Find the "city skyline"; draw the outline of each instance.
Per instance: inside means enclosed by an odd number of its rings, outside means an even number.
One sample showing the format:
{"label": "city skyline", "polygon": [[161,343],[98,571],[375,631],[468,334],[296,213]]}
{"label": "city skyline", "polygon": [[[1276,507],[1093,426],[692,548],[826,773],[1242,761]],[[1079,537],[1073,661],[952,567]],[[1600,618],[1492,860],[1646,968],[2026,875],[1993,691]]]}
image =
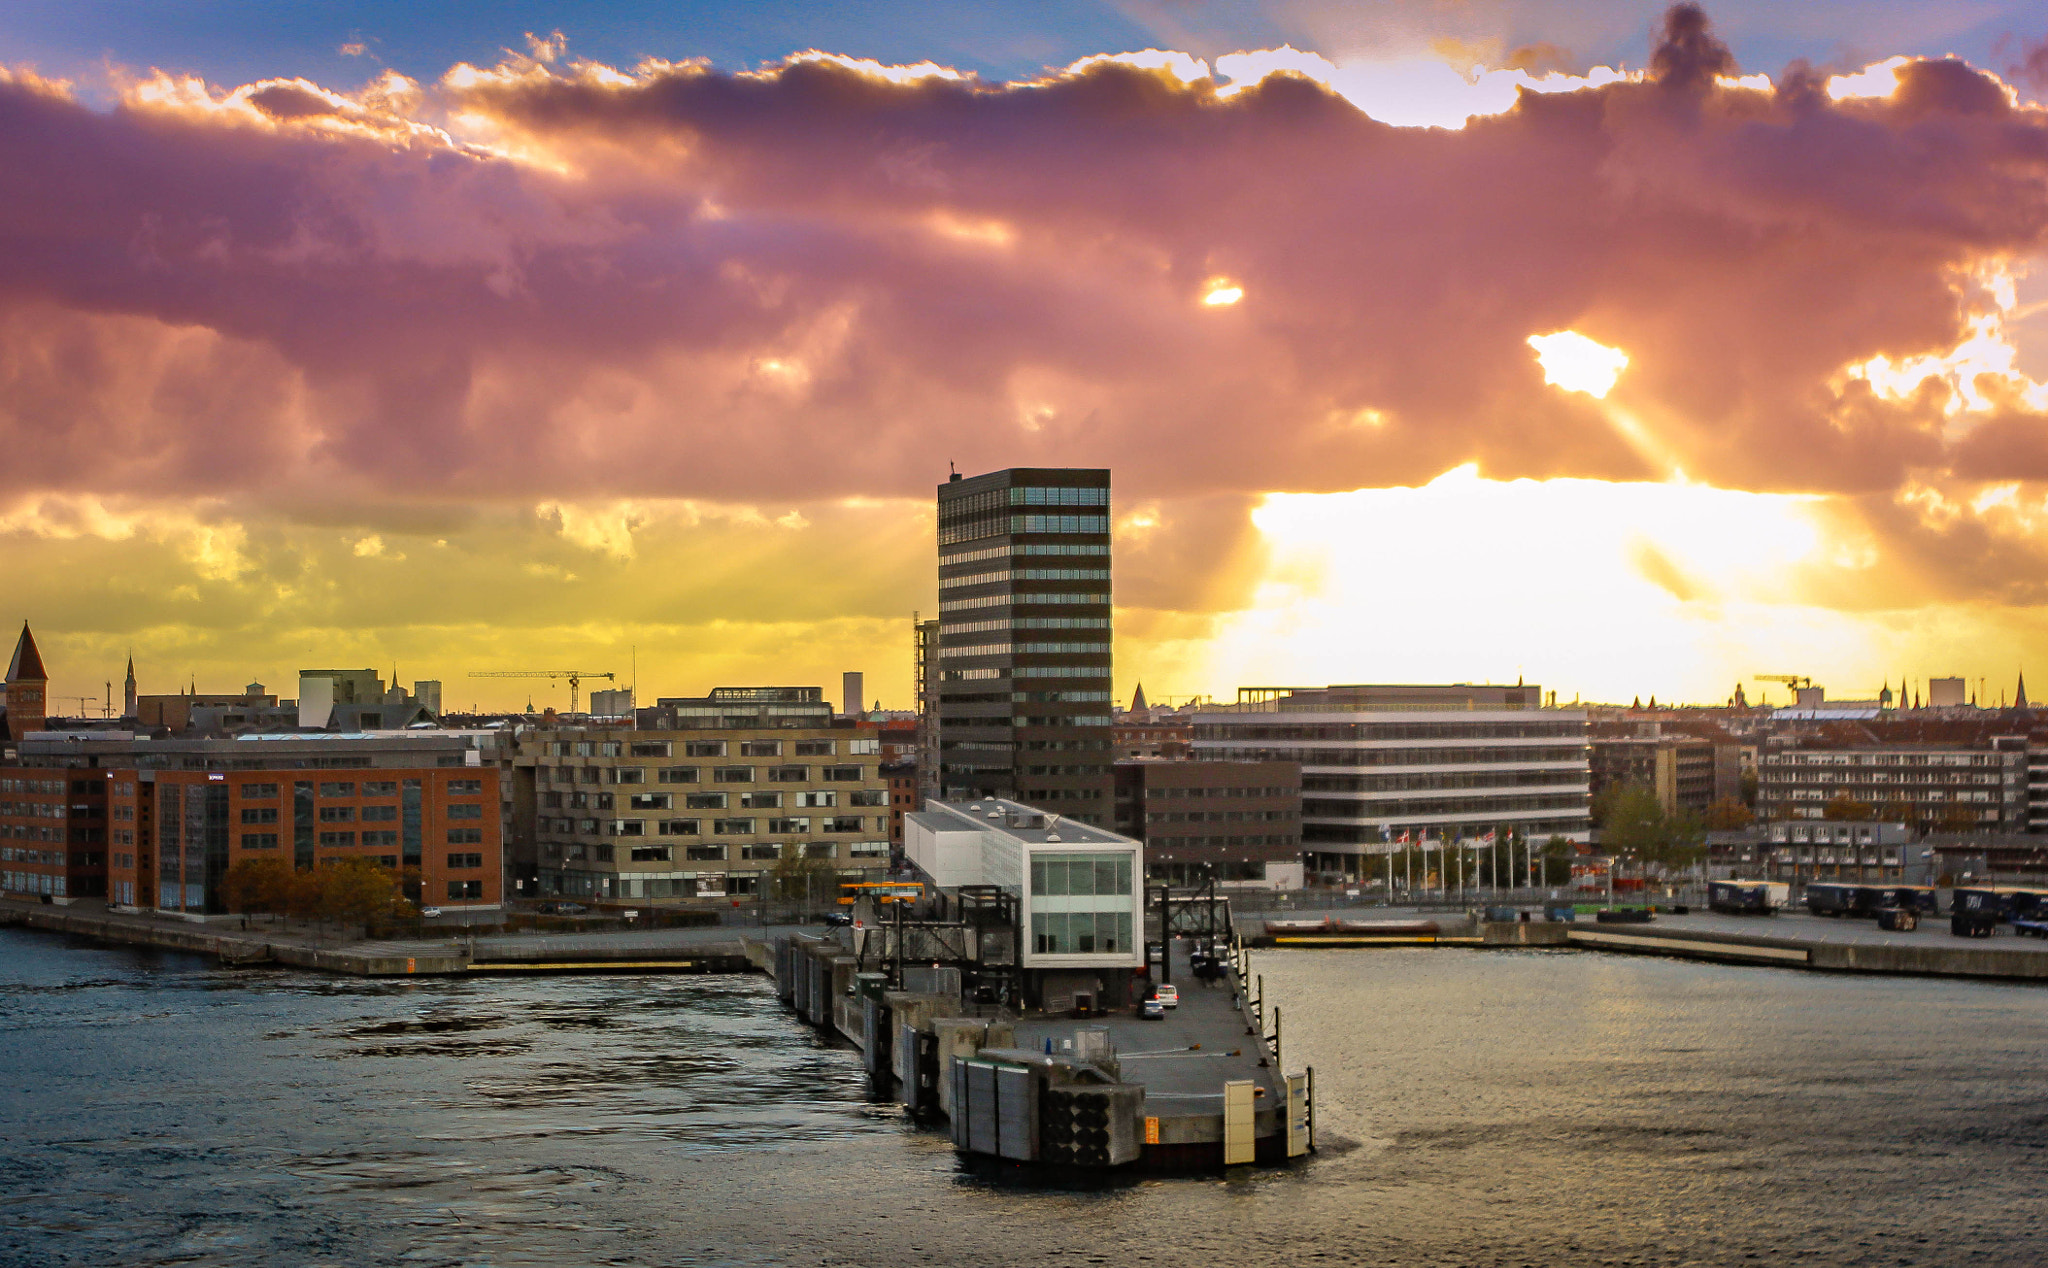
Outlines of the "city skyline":
{"label": "city skyline", "polygon": [[314,5],[258,32],[109,8],[91,24],[32,3],[0,18],[0,169],[23,194],[0,217],[0,436],[0,590],[45,643],[54,711],[101,698],[133,650],[147,691],[285,681],[304,664],[358,664],[448,683],[450,708],[522,706],[527,684],[469,684],[467,672],[565,665],[642,674],[643,694],[866,672],[872,697],[910,705],[910,614],[937,612],[929,489],[944,467],[1093,466],[1116,471],[1115,697],[1228,696],[1242,684],[1542,680],[1566,699],[1719,701],[1763,672],[1806,674],[1840,697],[1951,673],[2003,690],[2048,644],[2037,579],[2048,564],[2048,350],[2032,268],[2045,236],[2037,7],[1943,12],[1845,3],[1798,22],[1761,7],[1517,6],[1457,16],[1396,5],[1376,28],[1309,6],[1058,6],[982,29],[919,5],[890,6],[865,33],[775,7],[721,30],[714,6],[684,6],[660,31],[594,3],[481,17]]}

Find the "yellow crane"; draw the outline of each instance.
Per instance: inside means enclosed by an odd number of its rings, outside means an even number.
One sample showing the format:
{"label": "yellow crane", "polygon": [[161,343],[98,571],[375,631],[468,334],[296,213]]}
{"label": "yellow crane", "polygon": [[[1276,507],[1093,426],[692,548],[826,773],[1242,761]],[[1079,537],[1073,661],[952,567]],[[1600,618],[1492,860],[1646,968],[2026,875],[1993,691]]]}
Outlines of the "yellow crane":
{"label": "yellow crane", "polygon": [[615,681],[615,674],[610,672],[572,670],[568,671],[471,671],[468,676],[474,678],[496,678],[566,680],[569,687],[569,714],[578,712],[580,682],[586,678]]}
{"label": "yellow crane", "polygon": [[1793,693],[1796,702],[1796,691],[1802,687],[1808,687],[1812,686],[1810,677],[1798,675],[1768,674],[1752,674],[1752,679],[1758,681],[1768,681],[1784,683],[1789,692]]}

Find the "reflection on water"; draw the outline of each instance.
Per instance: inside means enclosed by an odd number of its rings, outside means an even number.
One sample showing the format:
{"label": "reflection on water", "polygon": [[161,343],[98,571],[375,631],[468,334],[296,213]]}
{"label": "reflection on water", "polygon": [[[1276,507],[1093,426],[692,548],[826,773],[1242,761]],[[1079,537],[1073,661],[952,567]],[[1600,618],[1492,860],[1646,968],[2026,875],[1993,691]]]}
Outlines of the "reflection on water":
{"label": "reflection on water", "polygon": [[857,1062],[776,1009],[765,979],[652,977],[366,982],[266,970],[225,973],[204,962],[0,930],[0,1132],[0,1263],[381,1264],[1071,1263],[1566,1264],[2035,1264],[2048,1255],[2048,993],[2024,987],[1850,978],[1571,953],[1426,950],[1263,954],[1257,968],[1284,1011],[1288,1065],[1314,1064],[1324,1151],[1309,1167],[1212,1179],[1062,1189],[959,1165],[944,1140],[865,1100]]}

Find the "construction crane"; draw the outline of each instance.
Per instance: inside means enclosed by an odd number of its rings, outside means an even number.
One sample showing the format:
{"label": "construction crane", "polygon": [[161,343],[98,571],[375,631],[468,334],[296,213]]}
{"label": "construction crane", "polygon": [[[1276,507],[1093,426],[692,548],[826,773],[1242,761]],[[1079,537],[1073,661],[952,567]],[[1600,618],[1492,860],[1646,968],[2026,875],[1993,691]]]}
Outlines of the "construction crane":
{"label": "construction crane", "polygon": [[1796,693],[1799,688],[1812,686],[1810,677],[1795,675],[1769,674],[1752,674],[1752,679],[1758,681],[1770,681],[1783,683],[1796,700]]}
{"label": "construction crane", "polygon": [[546,679],[553,681],[566,679],[569,687],[569,714],[578,712],[580,682],[586,678],[615,681],[615,674],[610,672],[586,671],[471,671],[468,676],[478,678]]}

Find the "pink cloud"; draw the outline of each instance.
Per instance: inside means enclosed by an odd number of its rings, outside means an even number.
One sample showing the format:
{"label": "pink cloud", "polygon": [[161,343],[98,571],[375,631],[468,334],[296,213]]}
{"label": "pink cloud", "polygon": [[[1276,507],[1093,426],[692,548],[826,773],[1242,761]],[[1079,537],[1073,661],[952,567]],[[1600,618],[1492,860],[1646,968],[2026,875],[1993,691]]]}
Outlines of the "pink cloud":
{"label": "pink cloud", "polygon": [[[322,490],[337,499],[509,499],[593,494],[792,498],[926,490],[943,462],[1108,464],[1141,496],[1222,497],[1420,481],[1468,460],[1490,475],[1661,478],[1669,472],[1609,416],[1624,408],[1690,476],[1734,487],[1887,495],[1916,478],[1973,478],[2048,451],[2048,422],[2020,409],[1959,449],[1944,427],[1939,392],[1899,401],[1840,378],[1847,363],[1944,351],[1965,333],[1970,303],[1958,277],[2038,251],[2048,224],[2048,118],[2012,107],[1999,82],[1954,60],[1908,63],[1894,97],[1835,102],[1797,67],[1771,93],[1717,85],[1734,63],[1693,10],[1677,8],[1643,81],[1540,96],[1458,131],[1389,128],[1311,80],[1279,74],[1224,100],[1209,81],[1103,61],[1029,85],[882,75],[815,58],[749,76],[659,65],[630,72],[521,58],[433,86],[344,96],[293,80],[234,93],[156,90],[102,113],[25,78],[0,83],[0,363],[0,491],[83,489],[163,494]],[[1525,339],[1567,327],[1628,351],[1631,366],[1606,404],[1545,386]],[[1218,276],[1245,290],[1228,308],[1198,302]]]}

